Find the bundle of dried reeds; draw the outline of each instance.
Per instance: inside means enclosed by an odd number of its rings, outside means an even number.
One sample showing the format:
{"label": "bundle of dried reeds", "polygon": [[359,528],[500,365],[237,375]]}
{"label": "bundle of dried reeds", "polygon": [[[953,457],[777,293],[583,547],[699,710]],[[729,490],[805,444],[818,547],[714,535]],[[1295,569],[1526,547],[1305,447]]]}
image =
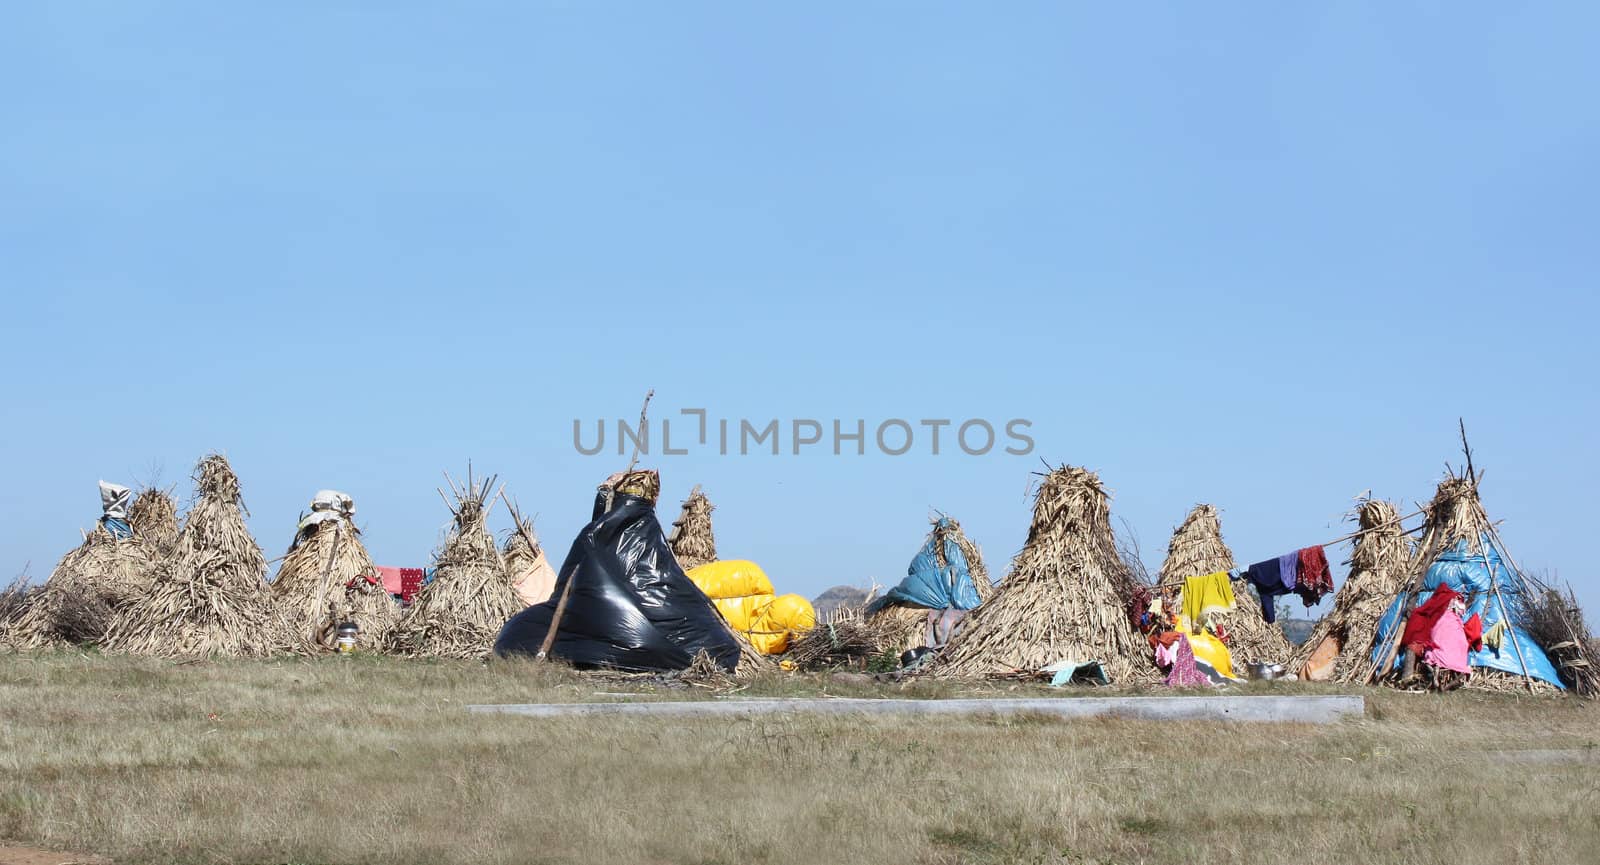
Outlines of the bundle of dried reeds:
{"label": "bundle of dried reeds", "polygon": [[33,592],[27,608],[12,625],[11,641],[20,649],[35,649],[53,645],[89,645],[102,643],[117,611],[125,607],[149,587],[153,571],[151,559],[138,537],[119,539],[98,524],[85,538],[82,544],[64,555],[44,585]]}
{"label": "bundle of dried reeds", "polygon": [[186,517],[173,558],[157,562],[150,588],[118,613],[105,639],[108,646],[116,650],[162,657],[259,657],[303,648],[292,627],[273,600],[266,580],[267,564],[264,554],[249,532],[238,479],[225,457],[215,453],[202,459],[195,470],[196,498]]}
{"label": "bundle of dried reeds", "polygon": [[1157,675],[1150,646],[1131,626],[1127,612],[1136,583],[1118,555],[1110,522],[1109,497],[1097,476],[1087,469],[1067,466],[1051,471],[1040,483],[1027,542],[994,596],[971,614],[931,665],[934,676],[971,678],[1033,673],[1060,660],[1098,661],[1113,682],[1156,681]]}
{"label": "bundle of dried reeds", "polygon": [[1556,668],[1563,682],[1579,696],[1592,697],[1600,696],[1600,669],[1592,666],[1594,639],[1591,635],[1581,607],[1570,585],[1563,590],[1539,582],[1534,592],[1518,598],[1517,617],[1531,638],[1543,648]]}
{"label": "bundle of dried reeds", "polygon": [[888,603],[869,613],[870,622],[882,644],[881,651],[899,654],[926,644],[928,631],[930,608],[900,603]]}
{"label": "bundle of dried reeds", "polygon": [[504,623],[523,607],[485,521],[499,495],[490,496],[494,477],[474,482],[469,468],[467,483],[459,486],[447,476],[455,501],[451,506],[453,521],[451,531],[435,558],[435,575],[401,616],[390,640],[391,651],[401,655],[464,658],[479,658],[488,654]]}
{"label": "bundle of dried reeds", "polygon": [[1288,668],[1306,678],[1304,671],[1318,649],[1330,650],[1337,646],[1337,655],[1326,675],[1326,680],[1347,683],[1359,682],[1372,654],[1381,618],[1404,584],[1407,576],[1410,546],[1396,506],[1388,501],[1367,498],[1359,500],[1354,515],[1360,531],[1353,540],[1350,574],[1335,596],[1332,610],[1319,621],[1306,641],[1294,650]]}
{"label": "bundle of dried reeds", "polygon": [[695,656],[690,665],[675,675],[677,679],[686,684],[715,691],[728,691],[738,687],[741,677],[729,673],[702,648]]}
{"label": "bundle of dried reeds", "polygon": [[17,578],[10,584],[0,589],[0,650],[9,650],[17,648],[14,639],[15,623],[25,614],[37,589],[24,582],[22,578]]}
{"label": "bundle of dried reeds", "polygon": [[177,506],[169,490],[147,487],[139,492],[129,507],[128,520],[135,535],[145,547],[147,554],[153,557],[168,557],[176,552],[179,529]]}
{"label": "bundle of dried reeds", "polygon": [[358,627],[358,646],[379,650],[386,645],[399,617],[397,606],[384,588],[354,523],[344,518],[336,517],[307,525],[298,532],[296,542],[283,561],[271,588],[275,597],[306,644],[326,652],[337,649],[337,628],[346,622]]}
{"label": "bundle of dried reeds", "polygon": [[697,484],[682,505],[680,516],[672,525],[667,541],[682,568],[686,571],[718,560],[711,517],[714,507]]}
{"label": "bundle of dried reeds", "polygon": [[896,636],[887,632],[885,627],[874,617],[867,617],[864,606],[845,606],[834,611],[825,622],[820,623],[791,642],[786,658],[799,669],[812,670],[836,666],[862,667],[873,659],[893,653],[897,656],[900,650],[895,648]]}
{"label": "bundle of dried reeds", "polygon": [[994,589],[980,547],[969,538],[955,519],[946,517],[943,526],[938,518],[932,520],[933,528],[932,533],[935,543],[935,555],[941,568],[948,566],[944,550],[944,540],[953,540],[967,562],[970,575],[980,600],[986,601],[992,596]]}
{"label": "bundle of dried reeds", "polygon": [[[1232,570],[1235,566],[1234,557],[1222,537],[1218,512],[1211,504],[1198,504],[1191,510],[1182,524],[1175,529],[1169,543],[1169,550],[1160,572],[1161,586],[1182,585],[1185,578]],[[1234,595],[1237,609],[1222,618],[1230,636],[1229,646],[1236,669],[1242,671],[1246,663],[1276,664],[1287,661],[1293,649],[1279,626],[1265,621],[1259,597],[1246,583],[1238,583]]]}

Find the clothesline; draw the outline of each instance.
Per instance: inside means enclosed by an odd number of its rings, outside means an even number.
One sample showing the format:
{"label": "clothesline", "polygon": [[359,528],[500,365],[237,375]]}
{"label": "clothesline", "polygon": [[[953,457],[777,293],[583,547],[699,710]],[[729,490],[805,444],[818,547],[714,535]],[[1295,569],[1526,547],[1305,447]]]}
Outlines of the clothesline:
{"label": "clothesline", "polygon": [[[1372,526],[1354,531],[1330,541],[1325,542],[1316,546],[1327,547],[1350,541],[1362,535],[1400,523],[1407,519],[1425,514],[1425,510],[1420,509],[1412,513],[1394,518]],[[1176,588],[1183,585],[1186,577],[1171,581],[1157,584],[1156,589]],[[1420,526],[1405,530],[1403,534],[1410,534],[1420,530],[1425,526]]]}

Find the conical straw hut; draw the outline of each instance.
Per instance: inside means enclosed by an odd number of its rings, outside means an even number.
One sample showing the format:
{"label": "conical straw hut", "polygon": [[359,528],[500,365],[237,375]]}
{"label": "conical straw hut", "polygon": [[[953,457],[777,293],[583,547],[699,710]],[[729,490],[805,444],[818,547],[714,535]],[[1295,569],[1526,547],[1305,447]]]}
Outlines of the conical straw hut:
{"label": "conical straw hut", "polygon": [[[1160,572],[1161,587],[1182,586],[1185,578],[1232,570],[1235,566],[1234,557],[1222,537],[1218,512],[1211,504],[1197,504],[1169,540],[1169,550]],[[1260,601],[1252,589],[1239,584],[1234,593],[1236,608],[1222,619],[1231,636],[1229,648],[1236,674],[1243,676],[1246,663],[1280,664],[1288,661],[1292,648],[1280,627],[1265,621]]]}
{"label": "conical straw hut", "polygon": [[1109,497],[1095,472],[1069,465],[1049,472],[1039,486],[1027,541],[993,596],[973,612],[932,665],[934,676],[972,678],[1014,674],[1031,675],[1058,661],[1097,662],[1114,683],[1153,682],[1157,677],[1150,647],[1131,625],[1127,611],[1136,585],[1116,551],[1109,514]]}
{"label": "conical straw hut", "polygon": [[[934,614],[931,608],[900,600],[891,599],[874,608],[866,616],[885,642],[885,651],[891,651],[897,655],[926,644],[929,630],[930,616]],[[945,544],[953,542],[962,555],[979,600],[985,602],[995,593],[980,549],[965,533],[957,521],[942,514],[931,519],[932,527],[927,544],[931,544],[936,565],[942,573],[949,566]]]}
{"label": "conical straw hut", "polygon": [[302,519],[293,542],[272,585],[273,593],[303,640],[320,651],[336,650],[338,628],[347,623],[357,627],[357,647],[378,649],[385,646],[400,615],[396,604],[385,590],[353,520],[354,502],[343,494],[323,490],[313,501],[311,514]]}
{"label": "conical straw hut", "polygon": [[714,506],[697,484],[682,505],[680,516],[674,523],[667,541],[683,570],[687,571],[718,560],[711,516]]}
{"label": "conical straw hut", "polygon": [[64,555],[44,585],[29,593],[29,603],[12,624],[10,640],[18,649],[35,649],[58,645],[90,645],[103,643],[115,616],[148,589],[153,575],[153,559],[139,537],[117,538],[101,524],[85,536],[83,543]]}
{"label": "conical straw hut", "polygon": [[456,502],[451,506],[453,521],[451,531],[436,557],[434,578],[421,590],[410,607],[403,612],[390,640],[390,650],[401,655],[464,658],[480,658],[488,655],[505,621],[523,608],[485,521],[499,495],[489,496],[495,478],[474,482],[469,468],[466,486],[458,486],[446,475]]}
{"label": "conical straw hut", "polygon": [[1301,679],[1359,684],[1370,660],[1382,616],[1406,582],[1411,549],[1396,506],[1392,502],[1367,498],[1359,500],[1354,514],[1359,532],[1354,539],[1349,576],[1334,596],[1333,608],[1318,622],[1307,640],[1294,650],[1289,666]]}
{"label": "conical straw hut", "polygon": [[523,607],[545,602],[552,594],[558,575],[539,539],[532,519],[525,518],[516,506],[507,501],[514,524],[502,545],[502,556],[512,585]]}
{"label": "conical straw hut", "polygon": [[157,564],[151,586],[116,617],[107,636],[107,645],[114,650],[163,657],[262,657],[302,647],[288,621],[273,601],[266,579],[267,563],[263,552],[248,530],[239,481],[225,457],[214,453],[201,460],[195,472],[196,498],[185,519],[173,558]]}

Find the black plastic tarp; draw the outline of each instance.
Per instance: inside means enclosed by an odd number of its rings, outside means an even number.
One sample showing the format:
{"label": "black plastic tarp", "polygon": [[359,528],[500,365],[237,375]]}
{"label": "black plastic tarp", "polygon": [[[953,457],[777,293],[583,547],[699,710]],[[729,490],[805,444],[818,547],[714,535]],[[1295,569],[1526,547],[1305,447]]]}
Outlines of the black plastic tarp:
{"label": "black plastic tarp", "polygon": [[711,602],[685,574],[668,546],[650,501],[635,495],[601,493],[597,497],[592,521],[580,532],[563,564],[550,600],[521,611],[505,624],[494,646],[497,655],[537,654],[549,630],[556,606],[570,582],[572,588],[550,654],[583,667],[605,667],[634,671],[683,670],[701,650],[730,672],[738,662],[739,647]]}

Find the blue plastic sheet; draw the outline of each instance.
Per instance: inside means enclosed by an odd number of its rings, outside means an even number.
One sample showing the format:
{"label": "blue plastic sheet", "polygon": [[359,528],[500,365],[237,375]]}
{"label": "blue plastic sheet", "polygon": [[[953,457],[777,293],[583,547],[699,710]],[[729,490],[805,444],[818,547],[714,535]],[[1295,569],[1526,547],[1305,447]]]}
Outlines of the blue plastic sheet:
{"label": "blue plastic sheet", "polygon": [[[1512,619],[1507,621],[1508,637],[1498,653],[1486,647],[1470,653],[1469,662],[1473,667],[1499,670],[1521,676],[1525,662],[1528,675],[1565,689],[1546,653],[1515,622],[1516,589],[1508,578],[1511,572],[1486,535],[1481,541],[1485,554],[1473,553],[1464,539],[1453,549],[1439,556],[1424,577],[1423,590],[1415,600],[1415,606],[1424,603],[1441,584],[1471,599],[1466,617],[1479,614],[1485,632],[1504,619],[1500,605],[1489,591],[1492,585],[1498,585],[1501,597]],[[1380,621],[1378,645],[1373,654],[1374,661],[1391,631],[1398,624],[1404,599],[1403,595],[1393,602]]]}
{"label": "blue plastic sheet", "polygon": [[[938,531],[931,534],[909,566],[907,576],[878,602],[874,608],[893,602],[905,603],[935,609],[949,609],[968,610],[976,608],[981,602],[971,576],[968,564],[958,544],[951,537],[945,536],[943,554],[947,565],[943,568],[939,567],[936,547]],[[939,518],[937,529],[950,528],[949,518]]]}

